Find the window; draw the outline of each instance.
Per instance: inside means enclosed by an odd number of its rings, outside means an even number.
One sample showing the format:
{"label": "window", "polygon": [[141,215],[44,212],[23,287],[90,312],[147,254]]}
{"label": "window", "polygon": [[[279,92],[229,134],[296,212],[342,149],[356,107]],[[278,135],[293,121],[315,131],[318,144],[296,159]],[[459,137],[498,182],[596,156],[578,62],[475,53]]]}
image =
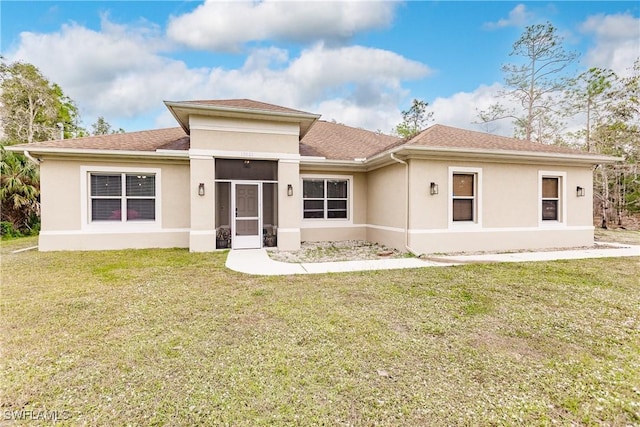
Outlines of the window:
{"label": "window", "polygon": [[567,173],[563,171],[538,171],[538,220],[540,226],[566,226],[566,214],[567,210],[566,201],[566,191]]}
{"label": "window", "polygon": [[476,222],[476,174],[460,173],[454,173],[452,178],[453,182],[452,201],[452,221],[467,221]]}
{"label": "window", "polygon": [[450,166],[448,169],[448,223],[450,228],[462,229],[475,228],[482,228],[483,217],[482,200],[482,168],[462,166]]}
{"label": "window", "polygon": [[117,173],[91,173],[90,178],[90,221],[110,221],[119,222],[142,221],[156,221],[156,189],[155,174]]}
{"label": "window", "polygon": [[542,221],[559,221],[559,205],[560,199],[559,197],[560,193],[559,189],[560,181],[559,177],[542,177]]}
{"label": "window", "polygon": [[305,178],[303,181],[303,219],[348,219],[348,180],[342,179]]}

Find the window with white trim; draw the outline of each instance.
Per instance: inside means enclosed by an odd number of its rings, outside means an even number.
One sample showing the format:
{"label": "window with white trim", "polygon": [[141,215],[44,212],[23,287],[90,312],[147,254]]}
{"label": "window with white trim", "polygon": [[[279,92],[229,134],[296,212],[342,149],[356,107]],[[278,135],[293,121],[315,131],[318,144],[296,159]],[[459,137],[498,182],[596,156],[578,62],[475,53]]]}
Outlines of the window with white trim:
{"label": "window with white trim", "polygon": [[348,179],[322,178],[303,178],[303,219],[348,219],[349,215],[349,183]]}
{"label": "window with white trim", "polygon": [[560,188],[561,182],[560,177],[552,177],[542,176],[541,207],[541,221],[560,221],[561,217],[560,206],[561,206],[560,193],[561,195]]}
{"label": "window with white trim", "polygon": [[90,203],[90,210],[89,217],[91,222],[103,221],[116,222],[147,221],[156,221],[156,180],[155,174],[145,173],[90,173],[90,189],[89,193]]}
{"label": "window with white trim", "polygon": [[456,173],[454,172],[452,176],[452,221],[456,222],[460,221],[467,222],[477,222],[477,174],[473,173]]}

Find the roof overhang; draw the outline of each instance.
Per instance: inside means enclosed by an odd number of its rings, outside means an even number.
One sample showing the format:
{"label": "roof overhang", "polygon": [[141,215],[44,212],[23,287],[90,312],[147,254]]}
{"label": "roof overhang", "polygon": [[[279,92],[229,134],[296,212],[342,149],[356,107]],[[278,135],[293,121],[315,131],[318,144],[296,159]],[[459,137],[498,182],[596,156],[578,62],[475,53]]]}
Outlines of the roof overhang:
{"label": "roof overhang", "polygon": [[[465,149],[445,147],[401,146],[380,153],[368,158],[348,160],[334,159],[328,159],[324,157],[301,156],[299,164],[309,170],[356,171],[365,172],[396,163],[389,155],[393,154],[403,159],[449,160],[464,161],[483,161],[495,163],[544,164],[560,164],[581,166],[616,163],[625,160],[619,157],[591,154],[571,154],[547,152],[530,152],[502,150]],[[22,153],[26,152],[35,158],[60,157],[68,158],[119,159],[179,160],[189,160],[189,150],[167,150],[145,151],[43,147],[31,147],[25,144],[12,146],[3,147],[8,151]]]}
{"label": "roof overhang", "polygon": [[189,153],[185,150],[168,150],[146,151],[118,150],[86,149],[63,148],[45,147],[30,147],[27,145],[23,144],[16,146],[5,146],[5,150],[20,153],[27,153],[31,156],[39,160],[52,157],[61,158],[85,158],[90,157],[93,159],[141,159],[141,158],[153,160],[178,160],[182,159],[189,160]]}
{"label": "roof overhang", "polygon": [[545,152],[536,152],[512,150],[494,150],[463,148],[415,146],[401,146],[382,152],[365,160],[366,169],[371,170],[396,162],[389,156],[392,154],[411,159],[483,161],[498,163],[543,164],[590,165],[615,163],[623,160],[623,158],[602,155],[588,154],[576,154]]}
{"label": "roof overhang", "polygon": [[324,157],[301,157],[300,164],[310,170],[344,170],[365,172],[396,163],[390,155],[399,156],[402,160],[411,159],[467,161],[482,161],[496,163],[541,164],[558,164],[582,166],[613,163],[623,161],[624,158],[591,154],[571,154],[547,152],[532,152],[500,150],[466,149],[444,147],[400,146],[383,152],[366,159],[342,160],[328,159]]}
{"label": "roof overhang", "polygon": [[339,160],[327,159],[324,157],[320,157],[302,156],[300,159],[300,166],[306,170],[321,171],[325,171],[362,172],[366,170],[365,163],[365,159],[351,160]]}
{"label": "roof overhang", "polygon": [[243,119],[262,120],[296,123],[300,126],[299,140],[303,137],[311,127],[320,117],[318,114],[290,112],[284,112],[268,110],[242,108],[225,106],[207,105],[185,102],[164,101],[164,103],[186,133],[190,135],[189,118],[190,115],[196,115],[214,117],[237,118]]}

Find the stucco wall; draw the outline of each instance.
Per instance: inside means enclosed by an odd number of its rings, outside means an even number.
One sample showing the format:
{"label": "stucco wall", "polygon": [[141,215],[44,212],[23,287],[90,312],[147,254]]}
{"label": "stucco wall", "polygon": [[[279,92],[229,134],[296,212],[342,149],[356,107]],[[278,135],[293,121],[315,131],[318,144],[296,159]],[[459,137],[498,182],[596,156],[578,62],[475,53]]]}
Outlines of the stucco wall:
{"label": "stucco wall", "polygon": [[[40,165],[41,187],[42,226],[39,244],[40,250],[84,250],[152,247],[188,247],[188,229],[190,225],[189,180],[189,167],[187,162],[132,162],[120,161],[102,162],[75,160],[67,160],[46,158]],[[87,191],[90,171],[102,172],[106,170],[133,173],[137,170],[159,170],[160,180],[159,184],[160,194],[155,195],[159,201],[159,210],[156,214],[160,219],[158,223],[151,226],[132,223],[122,224],[113,223],[98,225],[90,223],[87,209],[89,202]]]}
{"label": "stucco wall", "polygon": [[[508,250],[581,246],[593,243],[592,211],[592,174],[590,166],[581,167],[571,166],[532,164],[513,164],[481,162],[410,160],[411,207],[410,211],[409,246],[419,253],[433,253],[459,251],[498,250]],[[450,185],[451,173],[457,170],[466,171],[476,171],[478,212],[477,223],[450,222],[450,213],[452,202]],[[562,209],[560,221],[540,221],[540,186],[541,174],[557,175],[561,177],[563,193],[559,204],[567,209]],[[431,182],[438,184],[439,191],[438,195],[430,195],[429,188]],[[576,186],[587,188],[586,197],[576,197]]]}
{"label": "stucco wall", "polygon": [[250,121],[238,119],[190,116],[191,134],[191,149],[225,151],[234,152],[238,158],[251,157],[256,153],[274,153],[299,154],[299,124],[292,123],[258,120]]}
{"label": "stucco wall", "polygon": [[405,166],[400,164],[393,164],[383,168],[377,169],[368,173],[367,202],[367,224],[372,225],[385,227],[404,228],[405,222],[406,190],[405,192]]}
{"label": "stucco wall", "polygon": [[[215,186],[214,182],[215,174],[215,162],[213,156],[192,156],[190,159],[190,180],[188,193],[189,195],[191,226],[190,230],[189,245],[190,251],[195,252],[206,252],[215,250]],[[201,196],[198,193],[200,183],[204,184],[205,195]]]}
{"label": "stucco wall", "polygon": [[[482,228],[539,227],[539,207],[540,201],[539,188],[541,171],[556,173],[566,175],[564,200],[567,208],[565,222],[567,226],[591,226],[592,207],[590,201],[592,197],[592,175],[590,167],[576,167],[524,164],[510,164],[477,162],[410,160],[410,196],[411,200],[410,229],[422,230],[445,229],[451,228],[448,220],[451,203],[451,195],[449,194],[450,168],[465,170],[469,168],[477,169],[482,181],[478,202],[481,207]],[[429,187],[431,182],[438,183],[439,194],[430,196]],[[586,197],[576,197],[576,186],[587,188]]]}
{"label": "stucco wall", "polygon": [[69,161],[55,161],[46,159],[40,164],[41,198],[41,231],[80,230],[81,226],[81,203],[87,203],[87,201],[81,201],[80,190],[81,181],[80,172],[81,163]]}
{"label": "stucco wall", "polygon": [[[419,253],[563,247],[590,245],[593,240],[592,213],[592,168],[572,166],[409,159],[409,246]],[[215,250],[215,232],[215,164],[213,156],[195,154],[190,160],[158,161],[119,161],[103,162],[46,158],[41,165],[42,217],[41,250],[142,248],[147,247],[189,247],[193,250]],[[296,250],[302,240],[339,240],[364,239],[405,250],[405,166],[397,163],[368,172],[321,172],[302,169],[296,159],[283,159],[278,164],[278,247],[283,250]],[[160,178],[160,219],[156,225],[118,224],[95,227],[88,222],[86,188],[89,172],[105,169],[124,172],[139,170],[158,170]],[[347,176],[352,178],[349,221],[302,221],[301,175],[332,177]],[[482,221],[476,225],[455,224],[449,221],[451,205],[450,186],[451,172],[459,168],[476,170],[481,177],[478,199]],[[556,223],[540,221],[540,176],[545,173],[562,175],[564,190],[562,220]],[[429,195],[429,182],[438,183],[439,195]],[[576,186],[585,187],[586,197],[576,197]],[[197,195],[199,182],[205,183],[206,196]],[[293,196],[286,195],[289,183],[293,186]]]}
{"label": "stucco wall", "polygon": [[[300,248],[300,234],[301,208],[299,202],[302,192],[299,175],[300,166],[298,161],[284,161],[280,160],[278,166],[278,237],[278,248],[282,250],[296,250]],[[288,196],[287,191],[288,185],[292,185],[293,191],[293,196]]]}
{"label": "stucco wall", "polygon": [[561,229],[522,228],[512,227],[502,229],[494,228],[460,231],[450,230],[414,231],[409,234],[409,245],[417,254],[425,254],[482,251],[505,251],[562,248],[588,246],[593,244],[593,227],[569,227]]}
{"label": "stucco wall", "polygon": [[398,163],[368,172],[367,183],[367,240],[388,246],[404,250],[405,244],[406,201],[407,193],[405,189],[406,175],[405,166]]}

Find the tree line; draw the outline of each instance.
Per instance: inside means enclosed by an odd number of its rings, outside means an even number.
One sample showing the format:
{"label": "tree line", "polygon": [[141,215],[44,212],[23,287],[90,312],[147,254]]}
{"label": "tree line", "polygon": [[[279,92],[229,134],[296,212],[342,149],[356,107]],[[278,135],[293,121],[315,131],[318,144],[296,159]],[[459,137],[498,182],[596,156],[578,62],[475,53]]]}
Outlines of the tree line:
{"label": "tree line", "polygon": [[40,195],[39,168],[23,155],[6,151],[4,147],[10,145],[104,134],[125,132],[121,129],[112,130],[111,125],[102,117],[98,118],[89,131],[82,127],[78,108],[75,102],[65,94],[60,86],[47,80],[35,65],[20,62],[8,63],[1,57],[0,68],[0,200],[0,230],[3,236],[17,236],[39,232]]}

